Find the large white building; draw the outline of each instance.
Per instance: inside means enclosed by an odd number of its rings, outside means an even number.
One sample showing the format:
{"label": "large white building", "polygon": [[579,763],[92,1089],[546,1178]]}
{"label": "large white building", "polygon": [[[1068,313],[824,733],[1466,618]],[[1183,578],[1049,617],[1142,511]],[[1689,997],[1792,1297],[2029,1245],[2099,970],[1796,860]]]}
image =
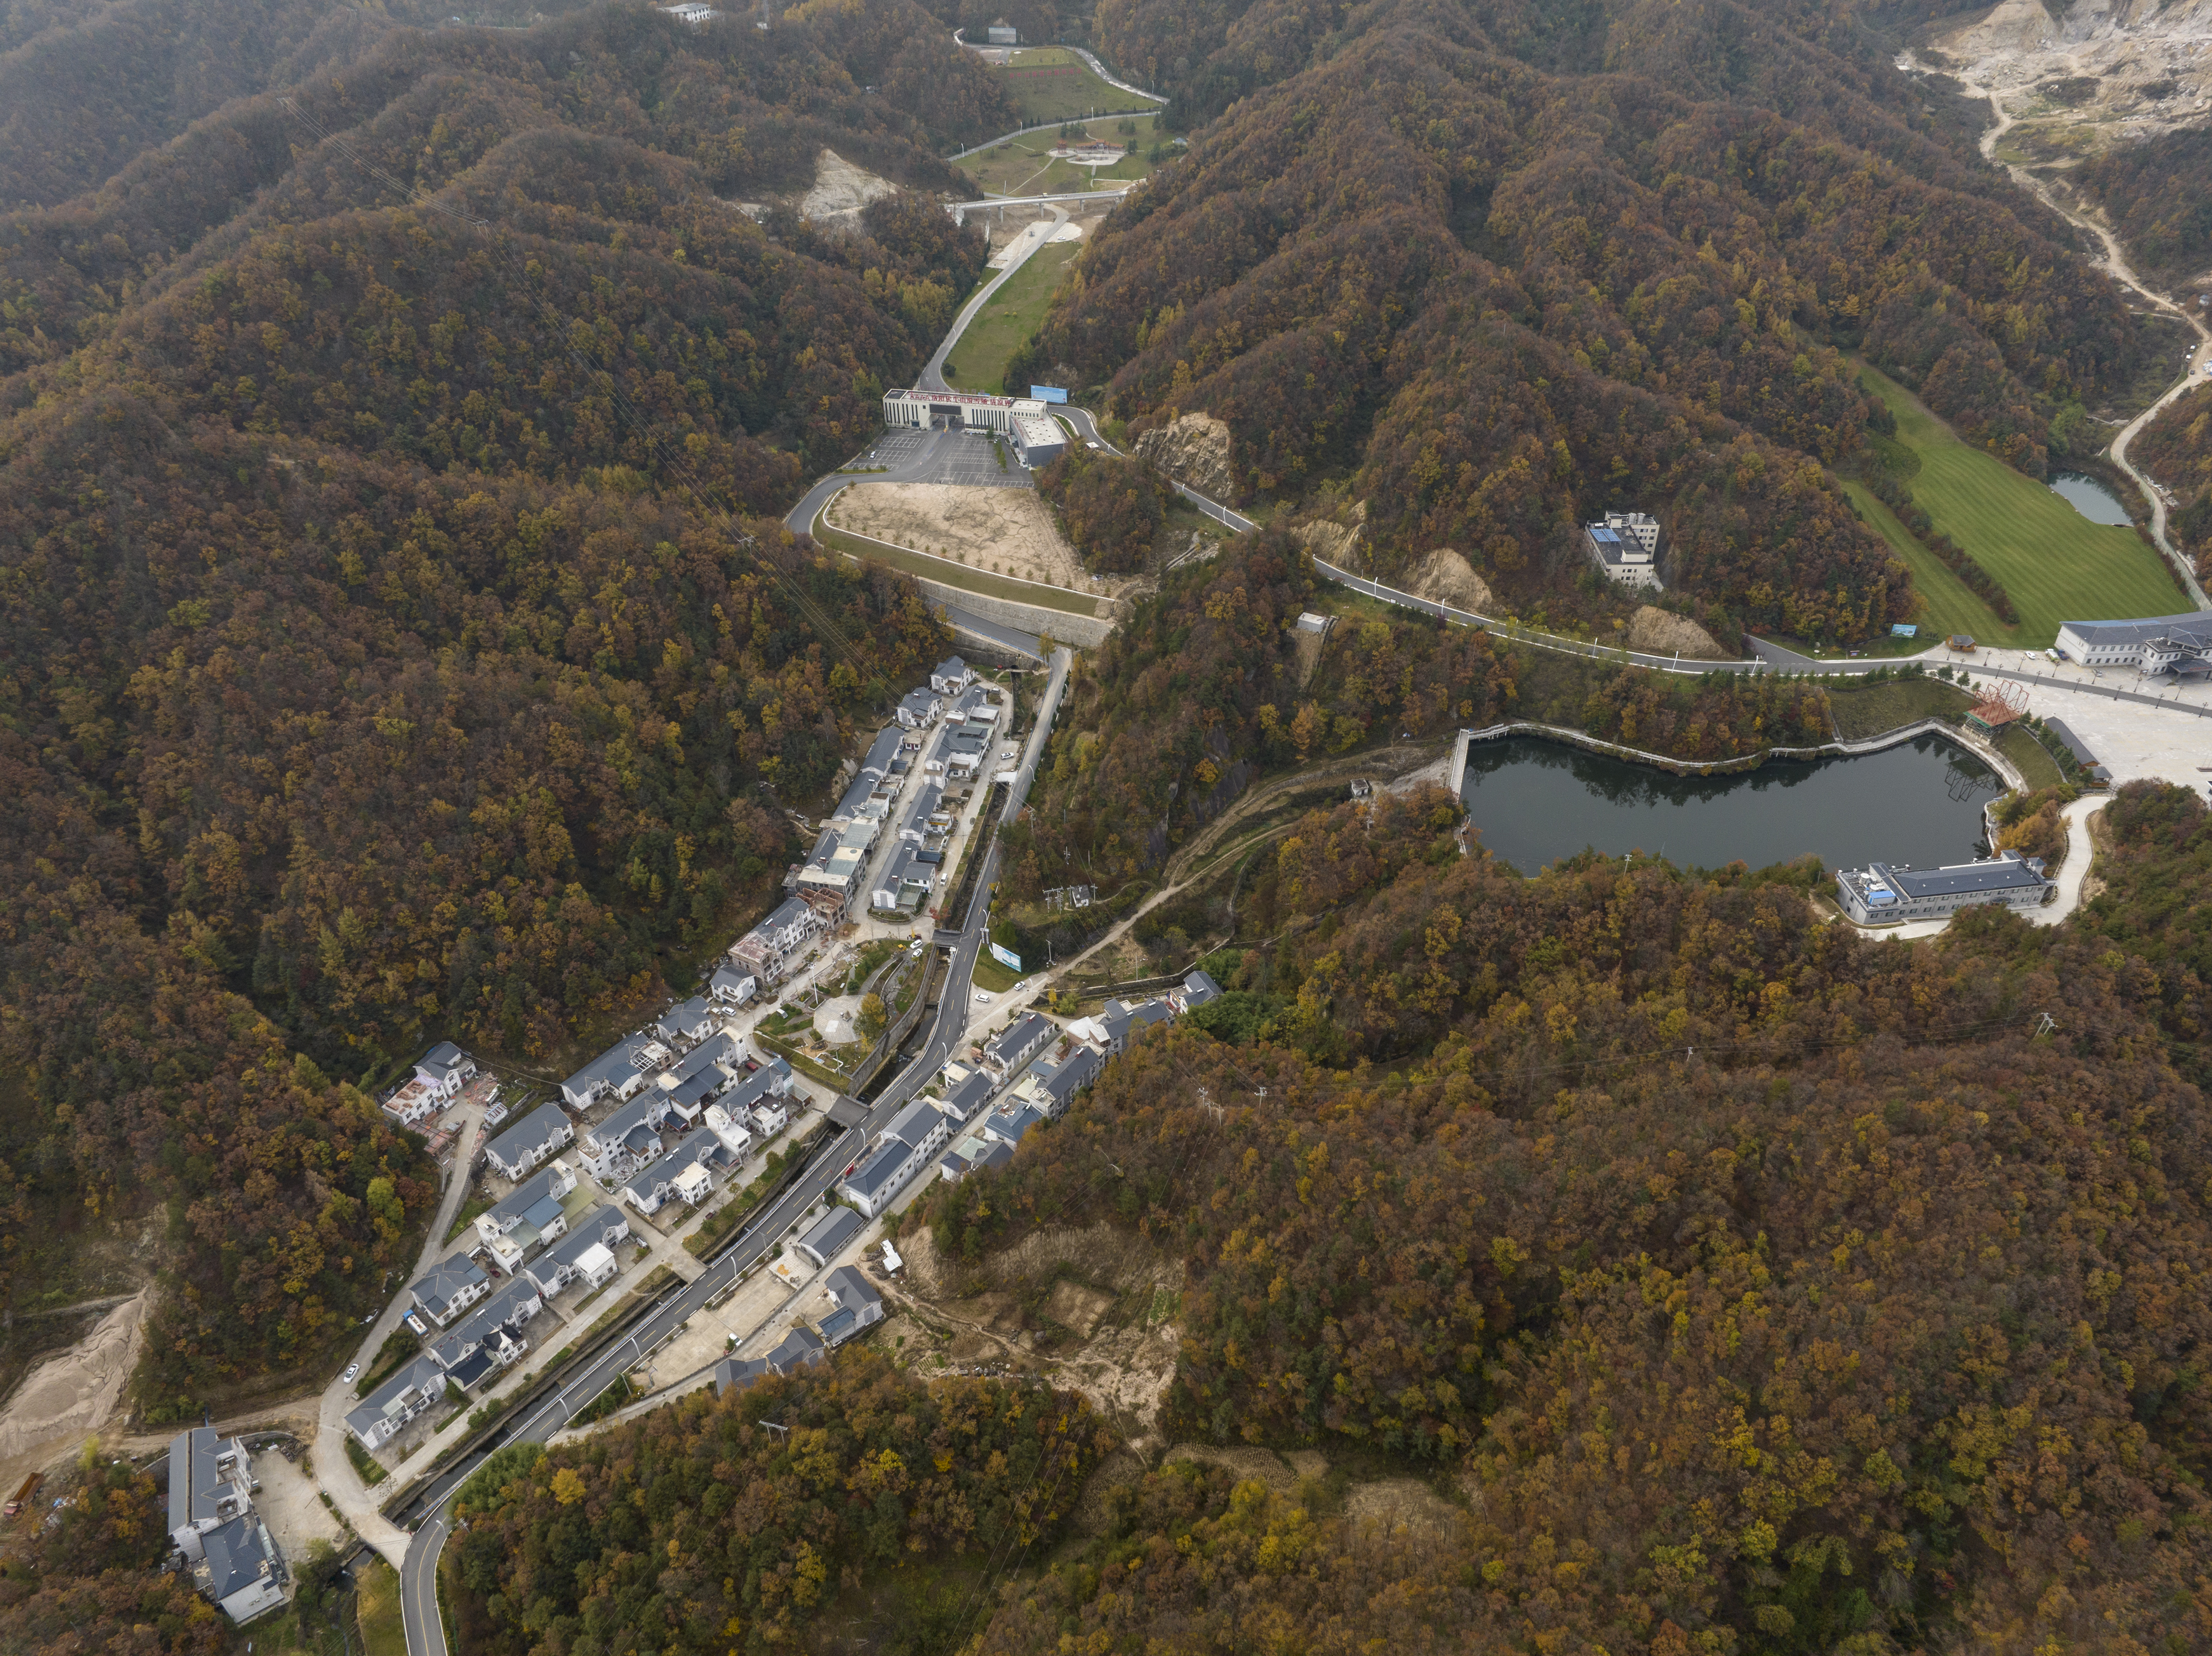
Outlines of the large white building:
{"label": "large white building", "polygon": [[1657,571],[1657,549],[1661,527],[1656,519],[1641,513],[1607,513],[1604,519],[1584,525],[1586,548],[1595,562],[1609,579],[1626,586],[1657,588],[1662,585]]}
{"label": "large white building", "polygon": [[939,421],[954,428],[982,428],[1009,435],[1015,434],[1017,416],[1049,418],[1046,404],[1036,399],[947,391],[930,391],[917,390],[889,390],[883,398],[883,417],[886,427],[925,429]]}
{"label": "large white building", "polygon": [[2146,675],[2195,675],[2212,673],[2212,612],[2197,611],[2166,616],[2113,621],[2069,621],[2062,625],[2054,647],[2067,660],[2089,666],[2135,666]]}
{"label": "large white building", "polygon": [[1848,917],[1861,925],[1889,925],[1924,919],[1946,918],[1962,908],[1994,903],[2024,910],[2041,906],[2056,889],[2040,858],[2024,858],[2009,849],[1996,858],[1923,870],[1876,863],[1863,870],[1839,870],[1835,877],[1839,901]]}

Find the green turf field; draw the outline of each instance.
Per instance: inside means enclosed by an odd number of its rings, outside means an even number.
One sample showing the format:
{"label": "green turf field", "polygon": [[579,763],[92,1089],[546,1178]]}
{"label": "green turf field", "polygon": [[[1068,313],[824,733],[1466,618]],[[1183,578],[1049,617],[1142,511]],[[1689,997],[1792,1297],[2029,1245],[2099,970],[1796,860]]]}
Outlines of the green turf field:
{"label": "green turf field", "polygon": [[[1901,387],[1871,369],[1864,369],[1864,380],[1881,396],[1898,420],[1898,440],[1919,455],[1922,469],[1909,484],[1916,502],[2006,589],[2022,619],[2017,629],[1992,629],[1990,621],[1965,629],[2002,645],[2021,647],[2047,646],[2065,620],[2122,618],[2174,613],[2184,602],[2157,553],[2130,527],[2092,525],[2055,492],[1960,440]],[[1960,599],[1989,614],[1961,584],[1953,580],[1948,591],[1922,573],[1924,564],[1948,575],[1924,550],[1911,565],[1930,604],[1929,618],[1954,611]]]}
{"label": "green turf field", "polygon": [[1073,118],[1123,111],[1152,112],[1159,105],[1121,91],[1102,80],[1073,52],[1055,47],[1023,49],[1006,64],[992,71],[1003,81],[1026,124],[1047,120]]}
{"label": "green turf field", "polygon": [[[1154,168],[1146,154],[1158,139],[1153,116],[1109,116],[1078,124],[1094,139],[1123,145],[1128,151],[1119,162],[1106,167],[1088,167],[1052,159],[1049,153],[1060,139],[1057,130],[1023,133],[956,163],[981,192],[1002,195],[1044,195],[1080,191],[1097,183],[1120,182],[1147,177]],[[1121,130],[1125,124],[1136,129],[1133,134]]]}
{"label": "green turf field", "polygon": [[[1002,384],[1006,365],[1014,352],[1040,325],[1054,290],[1082,247],[1081,242],[1051,243],[1036,251],[977,313],[948,354],[945,379],[957,390],[998,395],[1011,394]],[[1024,385],[1018,394],[1028,394]]]}
{"label": "green turf field", "polygon": [[1924,606],[1914,618],[1920,632],[1913,640],[1897,641],[1916,653],[1954,634],[1964,633],[1987,643],[2019,647],[2021,629],[2002,624],[1993,611],[1928,549],[1915,540],[1890,511],[1864,483],[1845,479],[1842,486],[1866,523],[1881,535],[1909,569]]}

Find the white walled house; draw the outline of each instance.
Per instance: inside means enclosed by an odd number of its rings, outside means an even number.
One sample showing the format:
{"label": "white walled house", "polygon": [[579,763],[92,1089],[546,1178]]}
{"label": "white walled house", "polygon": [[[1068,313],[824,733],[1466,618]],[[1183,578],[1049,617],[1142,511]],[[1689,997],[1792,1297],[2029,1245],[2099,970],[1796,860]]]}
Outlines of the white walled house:
{"label": "white walled house", "polygon": [[439,1263],[410,1288],[413,1300],[432,1323],[442,1330],[491,1291],[491,1280],[473,1258],[465,1252],[454,1253]]}
{"label": "white walled house", "polygon": [[504,1131],[488,1146],[485,1154],[489,1162],[508,1179],[519,1180],[574,1141],[574,1129],[560,1106],[549,1101]]}

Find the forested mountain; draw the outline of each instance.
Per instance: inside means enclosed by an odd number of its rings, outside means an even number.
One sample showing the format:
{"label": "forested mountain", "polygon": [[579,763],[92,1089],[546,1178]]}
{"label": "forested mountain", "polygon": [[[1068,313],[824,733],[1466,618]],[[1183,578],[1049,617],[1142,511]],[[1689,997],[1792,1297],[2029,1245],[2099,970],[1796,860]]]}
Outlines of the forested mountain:
{"label": "forested mountain", "polygon": [[811,804],[886,688],[941,654],[945,635],[902,580],[833,569],[773,521],[799,485],[875,427],[879,387],[912,373],[981,266],[982,244],[917,194],[878,200],[849,234],[827,234],[781,210],[763,229],[732,203],[807,188],[823,147],[919,190],[951,182],[938,152],[1012,122],[1000,91],[919,6],[810,3],[766,33],[743,19],[697,30],[636,6],[598,7],[524,31],[409,28],[393,15],[227,0],[118,0],[73,23],[19,8],[0,83],[62,97],[62,64],[139,121],[99,123],[128,154],[72,147],[1,93],[0,198],[36,203],[0,216],[0,761],[6,769],[0,933],[0,1273],[53,1281],[83,1233],[145,1237],[170,1275],[144,1371],[154,1418],[196,1416],[204,1398],[307,1363],[379,1289],[437,1186],[416,1141],[392,1131],[365,1091],[439,1037],[518,1057],[557,1053],[723,943],[767,901],[793,847],[784,799]]}
{"label": "forested mountain", "polygon": [[2130,457],[2160,484],[2173,492],[2180,505],[2168,516],[2169,529],[2185,551],[2194,558],[2200,574],[2212,569],[2212,386],[2197,385],[2179,397],[2143,428],[2131,446]]}
{"label": "forested mountain", "polygon": [[1366,500],[1380,567],[1449,544],[1524,614],[1588,612],[1572,523],[1613,507],[1652,509],[1666,525],[1668,579],[1722,622],[1834,639],[1880,631],[1912,611],[1908,579],[1823,471],[1859,446],[1870,411],[1849,360],[1858,353],[1905,380],[1966,437],[2039,476],[2055,414],[2124,378],[2139,351],[2118,292],[2074,252],[2070,231],[1980,162],[1945,93],[1889,70],[1884,48],[1821,7],[1611,1],[1579,6],[1391,0],[1364,8],[1105,0],[1097,20],[1109,55],[1168,85],[1194,144],[1091,241],[1035,345],[1038,364],[1065,364],[1137,428],[1197,409],[1228,422],[1242,495],[1299,503],[1326,479]]}
{"label": "forested mountain", "polygon": [[941,1255],[972,1259],[1050,1225],[1124,1225],[1184,1265],[1180,1363],[1162,1429],[1171,1437],[1393,1454],[1460,1490],[1467,1508],[1450,1534],[1398,1543],[1260,1489],[1182,1488],[1172,1467],[1139,1482],[1109,1547],[1046,1572],[994,1622],[984,1650],[1226,1648],[1261,1625],[1275,1647],[1744,1652],[2196,1647],[2204,1640],[2204,1304],[2189,1288],[2212,1264],[2211,1148],[2199,1086],[2212,1010],[2212,816],[2182,790],[2136,784],[2107,808],[2112,884],[2083,922],[2048,929],[1980,910],[1930,944],[1872,943],[1814,920],[1792,884],[1736,870],[1711,881],[1591,858],[1528,881],[1450,846],[1451,802],[1418,796],[1313,814],[1245,879],[1249,933],[1284,941],[1243,955],[1231,986],[1273,1009],[1259,1030],[1224,1043],[1186,1025],[1141,1042],[1004,1170],[933,1189],[927,1212]]}

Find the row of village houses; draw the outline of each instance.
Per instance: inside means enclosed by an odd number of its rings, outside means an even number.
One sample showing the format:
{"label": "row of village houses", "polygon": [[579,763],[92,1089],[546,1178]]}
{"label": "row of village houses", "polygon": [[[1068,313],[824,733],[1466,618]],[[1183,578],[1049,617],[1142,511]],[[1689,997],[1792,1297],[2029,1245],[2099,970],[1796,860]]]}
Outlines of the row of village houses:
{"label": "row of village houses", "polygon": [[[1099,1015],[1071,1022],[1065,1033],[1042,1015],[1027,1011],[985,1045],[977,1065],[947,1064],[944,1096],[916,1098],[895,1116],[867,1155],[836,1187],[845,1205],[833,1206],[790,1244],[799,1261],[817,1270],[828,1266],[933,1160],[941,1180],[956,1180],[978,1168],[1000,1166],[1032,1127],[1063,1116],[1074,1097],[1139,1032],[1206,1004],[1222,992],[1207,973],[1194,970],[1168,994],[1132,1004],[1111,1000]],[[830,1271],[823,1283],[828,1312],[811,1321],[797,1319],[774,1347],[757,1357],[728,1356],[714,1366],[712,1379],[724,1392],[763,1374],[784,1374],[800,1366],[825,1361],[829,1352],[884,1318],[882,1297],[857,1267],[844,1265]],[[1059,1039],[1059,1048],[1051,1058],[1040,1056]]]}
{"label": "row of village houses", "polygon": [[[578,1138],[561,1107],[549,1103],[497,1139],[487,1155],[516,1182],[509,1195],[476,1218],[477,1245],[451,1256],[413,1285],[410,1319],[426,1349],[349,1415],[348,1425],[368,1447],[376,1448],[446,1395],[449,1382],[465,1392],[511,1366],[527,1350],[520,1331],[550,1297],[577,1282],[595,1289],[617,1272],[614,1247],[631,1233],[620,1207],[603,1204],[574,1227],[564,1216],[577,1176],[557,1152],[574,1144],[585,1166],[640,1212],[653,1213],[671,1199],[696,1205],[715,1189],[715,1174],[743,1162],[756,1131],[769,1137],[784,1127],[792,1074],[783,1060],[746,1065],[732,1037],[717,1033],[692,1050],[702,1064],[681,1063]],[[1073,1021],[1065,1033],[1042,1015],[1029,1010],[983,1045],[978,1064],[948,1063],[942,1098],[918,1097],[901,1110],[836,1190],[849,1207],[835,1209],[793,1245],[801,1257],[824,1266],[867,1219],[878,1216],[933,1161],[945,1180],[1004,1162],[1033,1126],[1063,1116],[1077,1093],[1139,1031],[1205,1004],[1221,992],[1208,974],[1195,970],[1169,994],[1133,1004],[1109,1001],[1099,1015]],[[811,1329],[800,1324],[763,1358],[726,1361],[716,1372],[724,1385],[816,1359],[881,1317],[881,1300],[856,1272],[829,1287],[832,1313]],[[682,1119],[707,1128],[665,1149],[659,1133]],[[688,1078],[713,1072],[728,1089],[712,1105]],[[496,1289],[481,1254],[505,1282]]]}
{"label": "row of village houses", "polygon": [[[1099,1016],[1073,1021],[1065,1031],[1033,1010],[1024,1014],[984,1045],[977,1065],[955,1060],[945,1065],[945,1095],[916,1098],[894,1117],[872,1149],[836,1186],[839,1195],[869,1218],[883,1212],[921,1172],[935,1162],[940,1179],[955,1180],[979,1166],[999,1166],[1033,1126],[1063,1116],[1077,1094],[1094,1079],[1107,1058],[1124,1050],[1133,1034],[1209,1003],[1222,992],[1207,974],[1195,970],[1168,994],[1132,1004],[1110,1000]],[[1039,1056],[1057,1041],[1053,1057]]]}
{"label": "row of village houses", "polygon": [[[900,845],[870,895],[873,907],[908,908],[930,889],[952,818],[943,810],[945,783],[972,778],[986,761],[999,716],[996,695],[956,656],[939,664],[877,739],[788,898],[736,943],[706,988],[591,1061],[562,1083],[561,1095],[508,1125],[485,1148],[485,1160],[514,1185],[510,1193],[475,1221],[477,1241],[441,1263],[413,1286],[410,1320],[427,1348],[348,1416],[359,1440],[374,1449],[456,1386],[465,1391],[512,1366],[527,1348],[520,1332],[550,1296],[578,1280],[594,1289],[619,1271],[614,1247],[630,1234],[620,1206],[603,1205],[574,1229],[565,1219],[578,1180],[561,1153],[574,1146],[581,1166],[623,1204],[650,1216],[672,1202],[693,1207],[788,1124],[793,1075],[783,1059],[752,1059],[720,1026],[728,1011],[782,978],[802,949],[844,916],[853,895],[849,869],[866,866],[910,770],[914,738],[950,707],[951,715],[923,762],[927,779],[897,826]],[[940,1107],[921,1100],[904,1111],[840,1192],[870,1217],[903,1186],[956,1125],[963,1126],[1055,1030],[1033,1013],[989,1044],[979,1071],[948,1066],[952,1094]],[[1218,989],[1198,973],[1181,996],[1132,1008],[1109,1003],[1105,1024],[1080,1036],[1093,1041],[1038,1067],[973,1144],[973,1160],[991,1160],[987,1143],[1006,1153],[1035,1120],[1056,1117],[1134,1022],[1156,1021]],[[452,1101],[476,1065],[447,1042],[434,1049],[386,1108],[408,1125]],[[580,1133],[568,1117],[611,1097],[618,1107]],[[881,1314],[853,1284],[852,1332]],[[945,1126],[931,1138],[924,1113]]]}

